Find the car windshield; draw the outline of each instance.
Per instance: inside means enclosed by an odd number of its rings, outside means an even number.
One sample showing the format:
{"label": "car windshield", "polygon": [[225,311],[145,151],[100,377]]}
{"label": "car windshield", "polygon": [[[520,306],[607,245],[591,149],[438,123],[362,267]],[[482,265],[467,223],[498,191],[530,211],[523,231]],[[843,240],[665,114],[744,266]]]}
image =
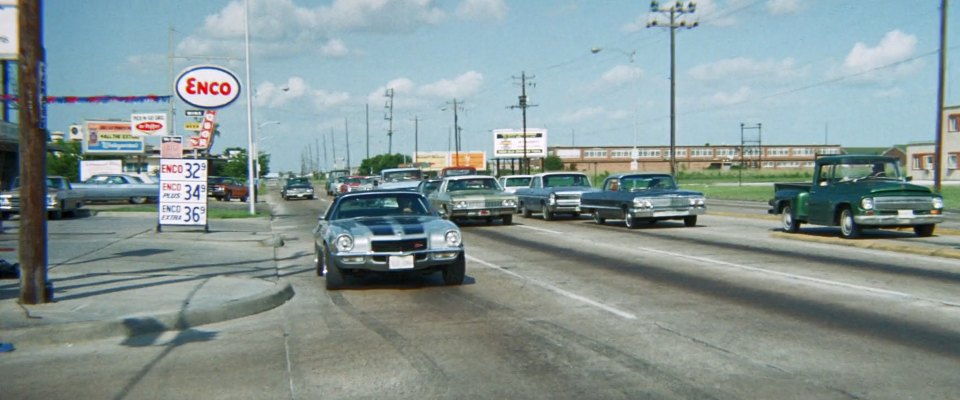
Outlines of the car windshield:
{"label": "car windshield", "polygon": [[653,189],[676,189],[676,185],[672,177],[664,175],[659,175],[657,176],[637,176],[633,177],[629,176],[620,179],[618,191],[639,191]]}
{"label": "car windshield", "polygon": [[447,192],[462,191],[494,190],[502,190],[495,179],[491,178],[479,178],[477,179],[462,179],[452,180],[448,183]]}
{"label": "car windshield", "polygon": [[[61,187],[59,179],[53,178],[45,178],[46,188],[51,188],[58,189]],[[20,184],[19,177],[14,178],[12,188],[20,188]]]}
{"label": "car windshield", "polygon": [[459,169],[449,169],[444,171],[444,176],[462,176],[471,175],[475,174],[475,170],[471,168],[472,169],[462,168],[463,169],[457,168]]}
{"label": "car windshield", "polygon": [[381,194],[347,197],[338,202],[335,210],[331,211],[331,219],[341,219],[371,217],[402,216],[424,216],[431,215],[430,208],[421,195],[416,193],[385,193]]}
{"label": "car windshield", "polygon": [[573,174],[568,175],[555,175],[545,176],[543,179],[545,187],[556,187],[579,186],[584,186],[588,187],[591,186],[588,179],[585,175]]}
{"label": "car windshield", "polygon": [[867,161],[855,163],[851,163],[837,164],[834,171],[834,179],[841,182],[862,180],[863,179],[892,179],[899,180],[901,177],[898,163],[894,161],[880,161]]}
{"label": "car windshield", "polygon": [[507,178],[505,181],[505,186],[510,187],[525,187],[529,186],[531,178],[529,177],[514,177],[512,178]]}
{"label": "car windshield", "polygon": [[309,184],[309,180],[305,178],[295,178],[287,180],[287,184],[288,186],[297,185],[304,185]]}
{"label": "car windshield", "polygon": [[383,176],[384,182],[398,182],[416,180],[420,180],[422,175],[420,170],[407,170],[403,171],[385,172]]}

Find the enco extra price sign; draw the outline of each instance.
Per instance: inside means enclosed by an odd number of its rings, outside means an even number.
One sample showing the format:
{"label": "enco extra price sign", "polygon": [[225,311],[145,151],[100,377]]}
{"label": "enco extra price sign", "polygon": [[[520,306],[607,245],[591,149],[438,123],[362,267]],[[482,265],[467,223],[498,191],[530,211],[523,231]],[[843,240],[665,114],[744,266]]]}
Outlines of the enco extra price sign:
{"label": "enco extra price sign", "polygon": [[206,160],[190,159],[160,159],[160,196],[158,214],[158,225],[207,225],[207,181],[208,165]]}

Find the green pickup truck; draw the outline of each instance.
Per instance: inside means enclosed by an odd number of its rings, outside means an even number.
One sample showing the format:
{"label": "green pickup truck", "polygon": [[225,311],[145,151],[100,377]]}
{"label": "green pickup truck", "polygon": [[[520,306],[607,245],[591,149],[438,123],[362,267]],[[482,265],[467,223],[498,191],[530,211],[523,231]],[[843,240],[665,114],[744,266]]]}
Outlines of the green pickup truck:
{"label": "green pickup truck", "polygon": [[943,197],[926,187],[909,183],[910,178],[903,175],[897,159],[892,157],[861,155],[820,156],[816,161],[812,183],[778,183],[774,185],[775,197],[769,201],[770,207],[767,213],[780,215],[783,229],[795,234],[803,223],[828,226],[839,226],[843,238],[858,238],[864,229],[877,228],[912,227],[917,236],[923,237],[932,236],[936,224],[943,221]]}

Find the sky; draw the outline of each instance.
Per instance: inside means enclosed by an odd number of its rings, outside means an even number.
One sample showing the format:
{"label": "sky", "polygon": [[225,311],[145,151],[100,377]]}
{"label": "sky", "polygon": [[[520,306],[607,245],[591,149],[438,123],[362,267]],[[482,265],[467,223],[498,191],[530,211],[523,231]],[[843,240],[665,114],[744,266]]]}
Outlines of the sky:
{"label": "sky", "polygon": [[[250,79],[254,130],[260,150],[271,154],[271,171],[300,171],[304,159],[313,159],[325,170],[349,152],[352,167],[368,156],[392,152],[451,151],[455,100],[464,151],[485,151],[492,157],[493,129],[522,128],[523,119],[518,104],[521,76],[526,76],[527,128],[547,128],[550,146],[670,145],[670,30],[664,27],[647,27],[649,20],[668,21],[666,14],[652,12],[648,1],[606,0],[249,0]],[[851,147],[881,147],[934,140],[936,129],[940,0],[699,0],[694,11],[681,17],[696,28],[675,30],[676,141],[677,145],[740,144],[742,124],[761,127],[757,132],[764,145],[836,144]],[[233,71],[245,85],[244,0],[45,0],[43,16],[49,96],[132,96],[173,94],[172,78],[191,65],[215,64]],[[128,119],[132,112],[166,111],[166,103],[52,104],[47,112],[50,131],[66,131],[71,124],[103,118]],[[239,100],[219,111],[220,135],[212,151],[248,146],[247,104],[245,91]],[[948,14],[946,106],[960,104],[960,4],[954,3]],[[183,130],[185,103],[175,102],[176,134],[191,135]],[[392,146],[388,138],[387,89],[393,89]]]}

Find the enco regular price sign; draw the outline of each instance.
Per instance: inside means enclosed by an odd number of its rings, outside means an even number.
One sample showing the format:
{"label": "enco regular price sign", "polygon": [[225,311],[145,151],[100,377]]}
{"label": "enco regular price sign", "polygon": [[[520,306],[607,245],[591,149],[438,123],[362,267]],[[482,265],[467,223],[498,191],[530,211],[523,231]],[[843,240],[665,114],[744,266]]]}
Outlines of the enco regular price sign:
{"label": "enco regular price sign", "polygon": [[160,159],[160,193],[158,209],[158,232],[163,225],[207,226],[207,179],[208,165],[206,160],[188,159]]}

